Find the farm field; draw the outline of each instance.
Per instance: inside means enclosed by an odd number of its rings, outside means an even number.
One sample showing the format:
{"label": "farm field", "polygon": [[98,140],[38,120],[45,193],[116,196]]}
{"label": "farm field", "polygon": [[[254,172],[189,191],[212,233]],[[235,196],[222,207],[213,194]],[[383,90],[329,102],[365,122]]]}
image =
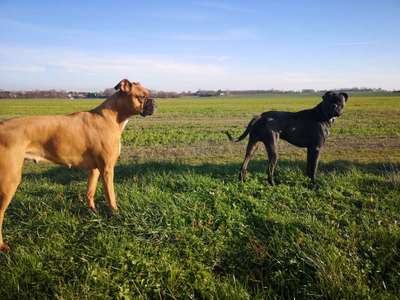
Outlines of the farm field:
{"label": "farm field", "polygon": [[[171,298],[260,299],[397,299],[400,292],[400,97],[350,96],[344,115],[335,122],[322,155],[317,180],[319,188],[312,188],[304,175],[306,151],[280,141],[280,158],[275,176],[278,186],[264,185],[266,154],[261,144],[250,164],[248,181],[244,184],[238,183],[238,171],[243,158],[246,143],[231,144],[222,132],[229,129],[234,135],[239,135],[253,116],[269,109],[295,111],[312,107],[320,101],[317,97],[251,97],[189,98],[157,100],[158,107],[153,117],[133,117],[124,131],[121,158],[116,168],[115,182],[119,213],[112,216],[106,209],[101,183],[97,188],[96,201],[99,214],[93,214],[86,207],[85,200],[87,172],[46,164],[25,163],[23,179],[6,213],[3,235],[13,250],[10,254],[0,253],[0,299],[30,298],[89,299]],[[94,108],[101,100],[55,100],[0,100],[0,120],[17,116],[47,114],[63,114]]]}

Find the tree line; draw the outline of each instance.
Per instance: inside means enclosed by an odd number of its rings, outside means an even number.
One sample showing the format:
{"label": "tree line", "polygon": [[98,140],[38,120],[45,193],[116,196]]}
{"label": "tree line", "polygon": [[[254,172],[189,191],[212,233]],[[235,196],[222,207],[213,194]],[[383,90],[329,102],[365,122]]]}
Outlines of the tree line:
{"label": "tree line", "polygon": [[[327,91],[325,90],[304,89],[299,91],[289,90],[277,90],[273,89],[263,90],[220,90],[198,90],[194,92],[188,91],[181,92],[167,91],[151,91],[152,97],[157,98],[199,97],[208,97],[231,96],[246,96],[269,95],[319,95]],[[116,92],[113,88],[108,88],[103,91],[97,92],[85,92],[56,90],[42,90],[20,91],[14,91],[0,90],[0,99],[21,99],[36,98],[59,99],[90,99],[107,98]],[[400,94],[400,90],[396,90],[390,91],[378,88],[379,89],[367,88],[344,88],[337,91],[343,91],[352,94],[372,94],[387,95]]]}

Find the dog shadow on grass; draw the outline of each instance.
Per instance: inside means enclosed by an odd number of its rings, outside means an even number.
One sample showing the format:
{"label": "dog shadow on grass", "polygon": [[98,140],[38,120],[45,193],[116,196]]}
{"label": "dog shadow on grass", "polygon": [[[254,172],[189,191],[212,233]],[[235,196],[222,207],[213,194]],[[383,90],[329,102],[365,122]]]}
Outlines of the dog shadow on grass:
{"label": "dog shadow on grass", "polygon": [[[312,257],[315,253],[314,244],[307,243],[307,236],[312,236],[315,228],[310,224],[291,222],[285,223],[270,219],[267,215],[260,214],[252,210],[242,209],[245,216],[242,222],[233,225],[232,234],[225,242],[218,259],[212,267],[212,273],[216,276],[235,278],[240,280],[253,290],[262,290],[266,284],[283,298],[291,298],[297,296],[304,298],[303,291],[298,287],[303,287],[318,281],[318,274],[324,273],[323,264],[330,261],[314,262]],[[188,174],[196,174],[226,181],[236,181],[241,162],[233,163],[207,163],[196,165],[164,161],[149,161],[142,163],[134,163],[124,162],[116,166],[115,173],[116,188],[123,181],[131,180],[135,177],[149,177],[159,174],[163,176],[178,176]],[[73,185],[78,182],[80,186],[75,189],[72,195],[68,195],[72,204],[66,208],[64,203],[52,203],[51,208],[58,210],[71,210],[71,213],[84,218],[91,213],[86,207],[73,199],[79,194],[84,195],[87,172],[59,167],[52,167],[42,172],[27,171],[24,178],[34,182],[42,179],[51,184],[52,182],[63,185]],[[375,185],[381,182],[368,175],[386,176],[398,176],[400,169],[400,163],[364,163],[342,160],[321,163],[319,170],[320,176],[341,175],[351,174],[356,171],[367,175],[363,180],[376,180]],[[299,160],[280,160],[278,172],[282,174],[299,170],[304,173],[306,162]],[[249,167],[249,172],[256,174],[265,174],[266,162],[262,160],[253,160]],[[105,201],[96,201],[96,205],[100,208],[102,217],[108,211],[105,207]],[[115,227],[123,226],[114,218],[109,222]],[[328,242],[320,247],[328,251],[330,246]],[[241,234],[242,228],[247,228],[246,234]],[[342,273],[351,273],[350,268]],[[40,192],[45,192],[45,186]],[[292,282],[291,286],[286,284]]]}
{"label": "dog shadow on grass", "polygon": [[[239,174],[241,163],[218,163],[188,164],[178,162],[160,161],[150,161],[141,163],[133,163],[125,162],[116,166],[115,171],[115,183],[128,179],[144,177],[160,174],[176,175],[195,174],[206,176],[217,179],[231,179],[235,177]],[[389,176],[399,176],[400,172],[400,163],[384,162],[377,162],[365,163],[343,160],[338,160],[329,162],[321,162],[318,169],[318,177],[322,177],[333,173],[337,175],[342,175],[356,170],[365,174]],[[65,185],[77,182],[87,181],[88,172],[86,171],[55,166],[41,172],[30,171],[24,174],[24,179],[32,180],[36,180],[40,178],[46,179],[50,184],[52,182]],[[305,177],[306,162],[301,160],[279,160],[277,167],[277,175],[286,173],[295,170],[299,170]],[[265,174],[267,165],[266,160],[254,160],[249,163],[248,172],[251,174]]]}
{"label": "dog shadow on grass", "polygon": [[[194,165],[176,162],[162,161],[150,161],[142,163],[134,163],[124,162],[116,166],[114,182],[117,190],[120,183],[135,182],[151,182],[152,176],[167,176],[169,179],[187,175],[199,175],[211,178],[224,184],[229,183],[239,183],[238,176],[241,163],[206,163]],[[400,163],[364,163],[342,160],[338,160],[320,164],[317,181],[323,185],[330,184],[335,176],[353,176],[354,172],[361,172],[362,176],[353,181],[354,189],[367,192],[372,191],[377,187],[390,189],[400,185]],[[46,184],[28,192],[39,198],[48,193],[51,195],[55,191],[48,191],[48,185],[56,184],[68,186],[63,195],[65,199],[70,199],[72,211],[78,214],[86,214],[90,213],[85,204],[86,183],[88,171],[55,167],[50,167],[44,171],[38,173],[31,171],[25,172],[23,181],[38,183],[44,180]],[[277,184],[293,184],[293,179],[311,188],[310,182],[304,174],[307,162],[299,160],[281,160],[278,164],[278,168],[275,176]],[[259,178],[265,178],[266,160],[252,160],[249,166],[249,177],[260,181],[260,184],[265,184],[264,180]],[[96,201],[96,204],[101,211],[109,212],[104,201]],[[65,209],[65,204],[57,202],[54,208],[58,210]],[[97,198],[104,197],[103,193],[97,193]],[[82,203],[76,201],[77,197]]]}

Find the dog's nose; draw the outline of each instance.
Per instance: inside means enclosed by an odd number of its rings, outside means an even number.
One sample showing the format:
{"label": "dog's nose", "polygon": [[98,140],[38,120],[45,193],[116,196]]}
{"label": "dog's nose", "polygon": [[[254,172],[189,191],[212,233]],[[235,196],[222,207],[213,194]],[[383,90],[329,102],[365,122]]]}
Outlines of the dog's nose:
{"label": "dog's nose", "polygon": [[155,101],[154,98],[147,98],[146,103],[150,104],[155,105]]}

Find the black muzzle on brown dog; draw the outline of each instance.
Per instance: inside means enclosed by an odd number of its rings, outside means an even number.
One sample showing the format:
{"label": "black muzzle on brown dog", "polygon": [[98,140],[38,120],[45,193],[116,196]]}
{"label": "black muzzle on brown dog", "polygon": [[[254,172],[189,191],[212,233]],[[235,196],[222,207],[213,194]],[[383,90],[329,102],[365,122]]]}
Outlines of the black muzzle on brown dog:
{"label": "black muzzle on brown dog", "polygon": [[148,116],[153,114],[156,108],[155,100],[152,98],[147,98],[145,103],[143,107],[143,111],[139,114],[144,117],[147,116]]}

